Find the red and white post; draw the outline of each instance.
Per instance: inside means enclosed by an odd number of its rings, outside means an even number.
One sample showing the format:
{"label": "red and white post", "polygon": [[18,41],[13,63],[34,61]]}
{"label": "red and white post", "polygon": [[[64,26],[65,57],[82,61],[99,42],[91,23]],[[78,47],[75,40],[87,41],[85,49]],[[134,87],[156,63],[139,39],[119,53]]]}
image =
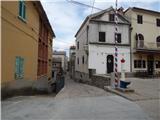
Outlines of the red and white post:
{"label": "red and white post", "polygon": [[115,62],[114,66],[115,78],[115,87],[118,87],[119,85],[118,72],[118,47],[116,46],[117,40],[118,26],[118,19],[117,12],[118,14],[117,9],[117,0],[116,0],[116,4],[115,15],[115,58],[114,56],[115,59],[114,64]]}

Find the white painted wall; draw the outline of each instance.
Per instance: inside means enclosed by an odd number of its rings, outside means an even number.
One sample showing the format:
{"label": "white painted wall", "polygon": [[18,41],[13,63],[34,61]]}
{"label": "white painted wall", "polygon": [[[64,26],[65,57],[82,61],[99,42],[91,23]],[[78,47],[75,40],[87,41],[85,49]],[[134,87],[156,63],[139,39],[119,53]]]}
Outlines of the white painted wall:
{"label": "white painted wall", "polygon": [[[90,43],[89,48],[89,57],[88,68],[91,69],[96,69],[96,74],[106,74],[107,72],[107,55],[113,55],[114,57],[114,46],[100,45],[91,45]],[[124,53],[124,59],[126,60],[125,64],[125,68],[123,68],[127,71],[125,72],[130,72],[130,47],[123,47],[125,46],[121,47],[119,45],[118,50],[119,51],[118,58],[118,72],[121,72],[121,64],[120,60],[122,59],[122,53]]]}
{"label": "white painted wall", "polygon": [[51,57],[57,58],[61,58],[62,62],[62,67],[65,72],[67,69],[67,57],[64,55],[55,55],[55,54]]}
{"label": "white painted wall", "polygon": [[[111,23],[106,24],[102,23],[99,24],[95,23],[91,22],[93,23],[90,23],[89,28],[89,41],[92,42],[100,42],[98,41],[99,39],[99,32],[106,32],[106,42],[104,43],[114,43],[115,37],[115,25]],[[123,24],[119,25],[118,26],[118,32],[121,33],[122,40],[121,44],[129,44],[129,25],[123,25],[125,24],[121,25]]]}
{"label": "white painted wall", "polygon": [[[88,73],[88,58],[84,48],[85,45],[88,44],[87,37],[87,29],[88,21],[83,27],[79,33],[78,34],[76,38],[76,55],[75,66],[75,70],[81,72]],[[82,62],[82,58],[84,55],[84,61],[85,61],[83,65]],[[77,49],[77,42],[79,42],[79,49]],[[77,58],[79,58],[79,65],[77,62]]]}

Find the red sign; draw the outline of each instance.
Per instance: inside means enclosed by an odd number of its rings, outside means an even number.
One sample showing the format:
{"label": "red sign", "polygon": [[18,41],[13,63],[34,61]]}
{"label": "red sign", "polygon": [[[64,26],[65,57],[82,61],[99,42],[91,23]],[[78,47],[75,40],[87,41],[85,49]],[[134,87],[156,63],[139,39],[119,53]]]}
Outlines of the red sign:
{"label": "red sign", "polygon": [[125,61],[123,57],[121,60],[121,63],[124,63]]}

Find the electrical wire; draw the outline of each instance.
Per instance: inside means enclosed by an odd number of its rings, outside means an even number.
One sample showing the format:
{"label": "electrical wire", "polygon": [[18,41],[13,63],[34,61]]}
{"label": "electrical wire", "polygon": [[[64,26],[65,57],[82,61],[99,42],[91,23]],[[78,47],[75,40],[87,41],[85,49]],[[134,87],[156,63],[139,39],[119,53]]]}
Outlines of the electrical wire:
{"label": "electrical wire", "polygon": [[96,0],[93,0],[93,2],[91,10],[91,14],[92,14],[95,1]]}

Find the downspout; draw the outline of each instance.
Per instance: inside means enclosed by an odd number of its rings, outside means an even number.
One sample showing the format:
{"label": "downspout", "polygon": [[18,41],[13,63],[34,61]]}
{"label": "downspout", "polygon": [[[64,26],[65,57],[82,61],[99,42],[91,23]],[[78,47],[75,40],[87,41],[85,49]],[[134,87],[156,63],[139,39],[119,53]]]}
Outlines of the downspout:
{"label": "downspout", "polygon": [[132,51],[132,46],[131,37],[131,33],[133,28],[132,28],[130,23],[129,30],[129,38],[130,50],[130,72],[133,72],[132,69],[133,71],[132,66],[132,57],[133,59],[132,54],[133,56]]}

